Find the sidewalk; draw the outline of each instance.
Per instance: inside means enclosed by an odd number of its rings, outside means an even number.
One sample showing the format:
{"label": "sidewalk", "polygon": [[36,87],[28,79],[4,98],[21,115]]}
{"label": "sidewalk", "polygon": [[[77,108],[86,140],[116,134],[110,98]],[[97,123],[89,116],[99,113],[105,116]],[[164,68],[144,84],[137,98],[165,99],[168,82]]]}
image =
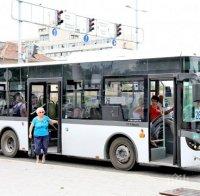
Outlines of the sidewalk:
{"label": "sidewalk", "polygon": [[24,161],[13,159],[0,158],[0,195],[3,196],[75,196],[156,196],[160,191],[182,187],[187,188],[200,189],[200,183],[195,182],[191,182],[187,179],[181,180],[174,179],[173,177],[169,178],[152,177],[134,173],[134,171],[123,172],[115,170],[107,171],[97,169],[93,168],[86,168],[68,165],[56,165],[51,162],[47,162],[46,164],[36,164],[32,161]]}

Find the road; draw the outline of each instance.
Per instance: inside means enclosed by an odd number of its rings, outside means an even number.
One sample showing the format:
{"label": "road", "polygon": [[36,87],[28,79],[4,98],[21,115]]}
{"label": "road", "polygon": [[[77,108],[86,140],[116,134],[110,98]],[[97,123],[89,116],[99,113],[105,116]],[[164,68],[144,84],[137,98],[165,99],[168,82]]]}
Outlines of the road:
{"label": "road", "polygon": [[200,172],[192,171],[185,171],[173,168],[161,167],[138,166],[134,171],[121,171],[114,169],[110,163],[97,161],[75,159],[58,156],[49,156],[46,164],[36,164],[34,159],[29,159],[24,154],[16,158],[7,158],[0,154],[0,195],[5,196],[51,196],[129,196],[150,196],[159,195],[159,192],[165,190],[182,187],[196,189],[200,189]]}

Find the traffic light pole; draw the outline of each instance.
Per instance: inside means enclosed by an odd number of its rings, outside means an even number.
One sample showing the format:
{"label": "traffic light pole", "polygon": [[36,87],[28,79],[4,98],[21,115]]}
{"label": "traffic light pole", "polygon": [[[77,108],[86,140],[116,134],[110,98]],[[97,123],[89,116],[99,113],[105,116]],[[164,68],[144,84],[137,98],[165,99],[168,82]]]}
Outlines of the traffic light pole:
{"label": "traffic light pole", "polygon": [[136,42],[135,40],[136,44],[136,50],[138,50],[138,43],[139,45],[138,40],[138,0],[135,0],[135,30]]}
{"label": "traffic light pole", "polygon": [[18,0],[18,63],[21,63],[22,61],[22,51],[21,36],[21,22],[22,24],[21,17],[21,2],[22,4],[21,0]]}
{"label": "traffic light pole", "polygon": [[134,7],[130,6],[131,5],[126,5],[125,7],[133,10],[134,12],[134,24],[133,26],[135,30],[135,38],[133,38],[133,42],[135,43],[136,47],[135,46],[136,50],[138,50],[139,44],[140,43],[138,37],[139,33],[139,29],[141,30],[141,28],[139,28],[138,24],[138,13],[141,12],[145,12],[143,13],[147,12],[146,10],[142,10],[138,9],[138,0],[133,0],[135,1],[134,3]]}
{"label": "traffic light pole", "polygon": [[[22,26],[22,22],[27,22],[33,24],[40,25],[53,28],[55,25],[46,24],[38,22],[38,23],[31,20],[22,19],[21,13],[22,11],[21,6],[22,8],[22,4],[30,5],[31,13],[32,14],[32,7],[43,8],[43,10],[48,10],[54,13],[57,13],[57,10],[55,9],[50,8],[39,5],[29,2],[28,2],[21,0],[16,0],[18,3],[18,14],[17,19],[13,14],[13,2],[12,0],[11,9],[11,15],[12,19],[17,20],[18,24],[18,63],[19,63],[23,62],[22,55],[22,47],[21,40],[22,30],[21,32]],[[31,16],[32,19],[32,15]]]}

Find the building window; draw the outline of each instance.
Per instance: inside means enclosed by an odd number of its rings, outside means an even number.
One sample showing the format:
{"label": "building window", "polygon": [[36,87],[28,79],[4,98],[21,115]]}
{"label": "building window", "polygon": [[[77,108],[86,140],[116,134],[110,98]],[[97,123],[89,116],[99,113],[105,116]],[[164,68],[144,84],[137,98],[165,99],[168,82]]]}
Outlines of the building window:
{"label": "building window", "polygon": [[49,35],[47,34],[43,35],[40,35],[40,41],[48,41],[49,39]]}
{"label": "building window", "polygon": [[71,34],[70,39],[77,39],[78,37],[78,35],[72,35]]}

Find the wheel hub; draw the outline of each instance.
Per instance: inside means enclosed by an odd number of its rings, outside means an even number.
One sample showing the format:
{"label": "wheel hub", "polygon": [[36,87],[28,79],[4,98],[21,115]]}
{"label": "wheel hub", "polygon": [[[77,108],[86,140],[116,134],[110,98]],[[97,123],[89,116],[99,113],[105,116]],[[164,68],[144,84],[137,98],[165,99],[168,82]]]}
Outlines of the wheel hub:
{"label": "wheel hub", "polygon": [[13,137],[12,139],[11,137],[7,139],[6,146],[6,150],[10,152],[12,152],[14,148],[14,142]]}
{"label": "wheel hub", "polygon": [[119,146],[116,150],[116,156],[117,160],[121,163],[125,163],[128,162],[129,158],[130,160],[130,154],[129,149],[124,145]]}

